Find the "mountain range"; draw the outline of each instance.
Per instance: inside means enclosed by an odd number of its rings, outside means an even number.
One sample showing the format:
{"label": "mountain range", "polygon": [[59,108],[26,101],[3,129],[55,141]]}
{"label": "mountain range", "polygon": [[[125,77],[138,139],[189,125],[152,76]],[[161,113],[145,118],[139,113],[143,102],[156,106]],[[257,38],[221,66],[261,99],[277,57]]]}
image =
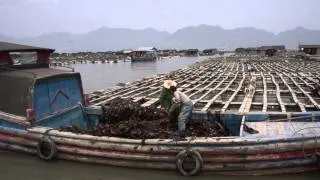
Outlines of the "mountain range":
{"label": "mountain range", "polygon": [[299,43],[304,44],[320,44],[320,30],[311,30],[300,27],[276,34],[263,30],[250,27],[240,28],[228,30],[218,26],[200,25],[198,26],[191,26],[180,29],[173,33],[169,33],[165,31],[160,31],[150,28],[138,30],[135,30],[127,28],[113,28],[103,27],[93,31],[83,34],[74,34],[65,32],[61,32],[45,34],[36,37],[20,38],[16,38],[10,37],[0,34],[0,41],[6,41],[31,45],[53,48],[60,52],[93,51],[102,51],[128,49],[134,49],[141,46],[154,46],[160,49],[173,48],[177,49],[196,48],[202,49],[209,48],[213,48],[234,49],[238,47],[255,47],[265,45],[284,45],[290,49],[296,49]]}

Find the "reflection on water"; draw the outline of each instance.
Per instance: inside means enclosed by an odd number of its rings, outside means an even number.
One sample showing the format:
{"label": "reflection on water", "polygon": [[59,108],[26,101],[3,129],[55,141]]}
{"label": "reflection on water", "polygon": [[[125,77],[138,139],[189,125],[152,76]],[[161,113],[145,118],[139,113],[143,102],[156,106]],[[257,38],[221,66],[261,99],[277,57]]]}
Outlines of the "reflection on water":
{"label": "reflection on water", "polygon": [[157,61],[141,62],[126,62],[120,61],[117,63],[93,64],[79,64],[73,65],[76,71],[81,73],[84,89],[87,93],[95,90],[104,89],[111,87],[119,83],[124,83],[142,79],[144,77],[151,77],[152,75],[166,73],[187,66],[205,58],[203,57],[194,57],[192,58],[178,58],[166,59]]}
{"label": "reflection on water", "polygon": [[134,71],[144,71],[157,72],[157,63],[154,61],[150,61],[146,62],[133,62],[129,63],[131,64],[131,69]]}
{"label": "reflection on water", "polygon": [[271,179],[276,180],[318,180],[320,177],[320,173],[315,172],[300,174],[293,174],[277,176],[247,176],[249,177],[242,176],[238,177],[232,176],[220,176],[206,173],[202,173],[198,176],[188,178],[181,176],[178,172],[172,171],[164,171],[150,170],[122,168],[100,165],[87,164],[67,161],[57,160],[48,162],[40,160],[38,157],[15,153],[4,152],[0,151],[0,166],[1,170],[0,177],[1,180],[111,180],[115,179],[120,180],[161,180],[165,179],[176,180],[184,179],[207,180],[217,179],[226,180],[230,180],[234,179],[241,180],[267,180]]}

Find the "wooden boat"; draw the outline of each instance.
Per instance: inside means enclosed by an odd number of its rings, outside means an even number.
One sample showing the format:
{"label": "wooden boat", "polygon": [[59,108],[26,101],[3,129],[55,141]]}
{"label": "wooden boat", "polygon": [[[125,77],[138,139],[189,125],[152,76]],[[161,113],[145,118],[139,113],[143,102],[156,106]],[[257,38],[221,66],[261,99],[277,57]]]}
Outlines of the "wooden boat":
{"label": "wooden boat", "polygon": [[[58,131],[60,127],[75,125],[81,128],[95,128],[102,110],[97,106],[86,106],[86,98],[84,97],[79,73],[48,68],[46,63],[41,64],[39,58],[33,67],[16,67],[11,64],[10,69],[2,67],[0,75],[0,84],[7,84],[0,89],[0,148],[38,156],[42,159],[48,161],[55,158],[82,162],[103,164],[113,166],[154,169],[178,170],[184,175],[192,175],[205,171],[221,174],[244,175],[263,175],[301,172],[319,169],[320,127],[320,112],[306,112],[290,113],[291,118],[273,120],[269,114],[239,113],[232,113],[224,112],[217,114],[194,112],[193,120],[206,120],[223,122],[230,132],[230,137],[188,137],[184,140],[162,139],[129,139],[113,137],[102,137]],[[31,51],[46,54],[53,50],[15,45],[12,49],[16,51]],[[246,126],[258,130],[259,134],[251,134],[246,131]],[[1,55],[9,52],[8,50],[0,46]],[[6,60],[10,63],[10,57],[7,53]],[[278,116],[288,115],[279,112]],[[43,58],[41,62],[47,62]]]}

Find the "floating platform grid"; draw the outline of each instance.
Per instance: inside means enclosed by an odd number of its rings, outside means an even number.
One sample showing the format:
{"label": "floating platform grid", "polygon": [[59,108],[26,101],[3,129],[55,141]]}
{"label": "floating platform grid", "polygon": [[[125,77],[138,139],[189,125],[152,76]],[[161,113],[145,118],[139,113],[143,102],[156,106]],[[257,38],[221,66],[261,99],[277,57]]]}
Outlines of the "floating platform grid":
{"label": "floating platform grid", "polygon": [[[195,104],[194,112],[199,113],[213,112],[247,114],[265,114],[278,116],[278,118],[290,116],[294,113],[301,112],[309,112],[320,111],[320,98],[313,94],[312,90],[318,82],[316,78],[320,78],[320,62],[299,60],[294,58],[249,56],[245,57],[237,56],[224,57],[212,58],[175,71],[170,73],[180,89],[190,97]],[[163,82],[169,76],[165,74],[163,75],[156,75],[152,77],[126,84],[121,87],[98,92],[92,92],[90,100],[91,105],[99,106],[117,97],[126,98],[132,98],[137,101],[141,100],[145,101],[142,106],[159,105],[158,98],[160,94]],[[250,91],[246,92],[246,87],[248,88],[250,83],[254,87]]]}

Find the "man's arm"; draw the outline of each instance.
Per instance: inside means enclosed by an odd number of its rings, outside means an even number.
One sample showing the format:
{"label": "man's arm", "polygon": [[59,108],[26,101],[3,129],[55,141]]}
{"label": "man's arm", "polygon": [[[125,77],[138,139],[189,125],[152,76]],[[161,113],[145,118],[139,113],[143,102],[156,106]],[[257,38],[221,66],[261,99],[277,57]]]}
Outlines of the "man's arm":
{"label": "man's arm", "polygon": [[180,97],[180,93],[177,91],[175,91],[174,94],[175,101],[181,102],[179,101],[181,101]]}
{"label": "man's arm", "polygon": [[165,94],[164,89],[162,89],[159,97],[159,102],[162,107],[164,107],[164,103],[165,99],[164,101],[165,97]]}

